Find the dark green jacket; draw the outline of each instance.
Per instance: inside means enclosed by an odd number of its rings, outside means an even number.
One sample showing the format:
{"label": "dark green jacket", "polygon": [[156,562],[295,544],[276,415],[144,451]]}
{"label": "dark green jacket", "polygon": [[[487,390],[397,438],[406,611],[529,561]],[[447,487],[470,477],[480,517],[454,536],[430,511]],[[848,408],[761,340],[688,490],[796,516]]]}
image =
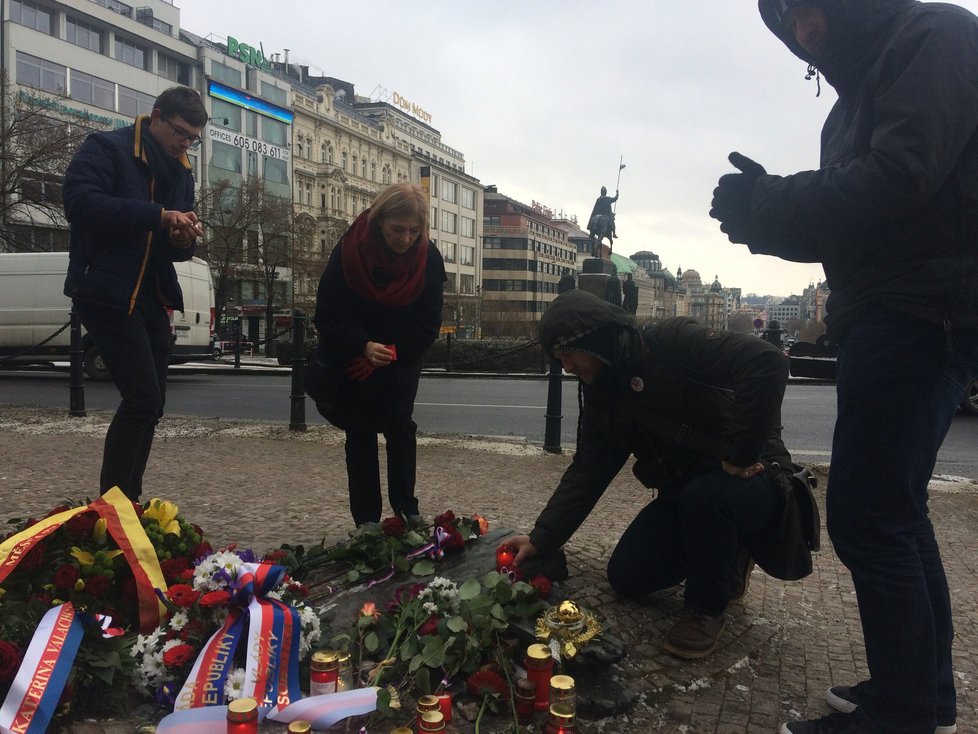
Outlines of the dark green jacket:
{"label": "dark green jacket", "polygon": [[747,466],[760,460],[792,471],[792,461],[780,437],[780,409],[788,375],[788,360],[775,346],[750,335],[709,329],[690,318],[676,317],[640,330],[623,310],[580,291],[570,291],[556,300],[541,320],[541,341],[549,353],[558,337],[595,323],[618,324],[621,329],[620,349],[612,367],[605,369],[596,384],[583,386],[583,414],[578,446],[574,458],[529,536],[540,553],[548,553],[563,545],[583,522],[631,454],[636,457],[635,474],[645,486],[656,488],[665,498],[675,494],[694,476],[720,468],[720,458],[665,438],[649,426],[649,414],[677,427],[689,426],[688,434],[724,448],[723,457],[735,466]]}

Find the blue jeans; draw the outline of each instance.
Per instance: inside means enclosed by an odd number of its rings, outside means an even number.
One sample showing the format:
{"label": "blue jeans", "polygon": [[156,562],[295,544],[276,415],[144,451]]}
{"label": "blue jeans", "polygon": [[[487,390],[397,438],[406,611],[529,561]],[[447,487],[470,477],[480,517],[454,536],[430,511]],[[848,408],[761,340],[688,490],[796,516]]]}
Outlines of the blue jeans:
{"label": "blue jeans", "polygon": [[860,701],[860,713],[882,732],[932,733],[938,718],[943,722],[955,720],[956,700],[951,664],[952,622],[948,587],[936,538],[928,513],[928,484],[940,449],[964,389],[978,370],[978,332],[954,331],[891,312],[870,313],[847,334],[839,349],[837,394],[838,410],[827,490],[827,529],[837,553],[852,575],[858,602],[871,681]]}
{"label": "blue jeans", "polygon": [[117,485],[130,499],[138,500],[142,491],[142,479],[152,444],[156,426],[163,412],[171,336],[168,316],[162,304],[140,300],[131,316],[76,301],[75,306],[83,324],[93,339],[123,398],[106,433],[100,481],[101,494]]}

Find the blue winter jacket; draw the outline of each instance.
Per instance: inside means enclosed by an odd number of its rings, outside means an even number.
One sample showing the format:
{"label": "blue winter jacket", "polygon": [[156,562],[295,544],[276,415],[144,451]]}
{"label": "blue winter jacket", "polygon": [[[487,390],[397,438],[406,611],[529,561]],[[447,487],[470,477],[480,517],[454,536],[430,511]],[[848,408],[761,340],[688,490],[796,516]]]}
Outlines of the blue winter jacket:
{"label": "blue winter jacket", "polygon": [[149,117],[140,115],[133,126],[89,135],[69,164],[64,181],[64,208],[71,226],[69,266],[63,293],[73,299],[131,313],[141,290],[151,287],[161,303],[169,308],[183,311],[183,297],[172,262],[189,260],[194,254],[195,242],[172,239],[167,228],[161,226],[162,210],[192,211],[194,201],[194,182],[189,160],[185,155],[179,160],[183,168],[162,201],[155,190],[155,178],[148,162],[144,136],[149,134]]}

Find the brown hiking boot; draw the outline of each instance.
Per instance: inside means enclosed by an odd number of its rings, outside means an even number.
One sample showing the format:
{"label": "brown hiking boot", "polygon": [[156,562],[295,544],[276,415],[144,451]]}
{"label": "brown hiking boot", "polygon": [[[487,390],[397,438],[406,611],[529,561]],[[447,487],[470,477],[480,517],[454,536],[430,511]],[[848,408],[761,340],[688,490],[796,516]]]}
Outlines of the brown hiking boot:
{"label": "brown hiking boot", "polygon": [[666,635],[663,645],[664,650],[678,657],[686,659],[698,659],[709,655],[715,648],[725,624],[723,615],[712,616],[703,614],[686,606],[681,612],[678,620]]}

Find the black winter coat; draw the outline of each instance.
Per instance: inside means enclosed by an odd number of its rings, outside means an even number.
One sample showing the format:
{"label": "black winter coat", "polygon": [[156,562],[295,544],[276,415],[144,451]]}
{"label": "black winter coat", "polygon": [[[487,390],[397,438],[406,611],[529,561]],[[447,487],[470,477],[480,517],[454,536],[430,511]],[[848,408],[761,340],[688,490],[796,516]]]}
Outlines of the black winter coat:
{"label": "black winter coat", "polygon": [[[196,241],[180,242],[171,240],[168,230],[161,226],[162,210],[192,211],[194,207],[194,182],[189,161],[185,155],[180,162],[183,169],[162,196],[156,190],[156,181],[149,164],[143,135],[148,135],[148,117],[142,115],[133,126],[90,135],[76,153],[66,171],[64,183],[64,208],[71,226],[69,266],[63,293],[70,298],[131,313],[141,290],[150,287],[165,306],[182,311],[185,304],[172,262],[189,260],[194,254]],[[155,273],[155,282],[145,282],[146,273]]]}
{"label": "black winter coat", "polygon": [[[583,385],[583,412],[577,452],[530,534],[531,542],[544,555],[563,545],[580,526],[631,454],[636,457],[634,472],[646,487],[654,487],[666,498],[678,492],[685,483],[702,473],[720,469],[720,459],[666,439],[646,426],[626,404],[633,403],[678,425],[684,424],[726,447],[726,460],[737,466],[747,466],[759,461],[790,471],[794,466],[780,436],[780,409],[788,375],[788,361],[776,347],[758,338],[734,332],[718,332],[685,317],[672,318],[638,332],[621,310],[603,303],[581,320],[591,324],[620,322],[623,332],[620,355],[593,385]],[[554,340],[547,327],[565,316],[552,313],[544,321],[540,333],[545,349],[551,350]],[[561,333],[573,331],[578,325],[558,324]],[[565,302],[580,316],[580,303]]]}
{"label": "black winter coat", "polygon": [[978,18],[956,5],[908,0],[824,0],[830,39],[816,63],[776,21],[769,0],[760,0],[761,15],[774,33],[801,59],[815,64],[840,94],[822,129],[820,169],[787,176],[763,175],[752,190],[749,249],[794,261],[822,262],[831,294],[827,303],[829,333],[838,339],[859,316],[871,309],[888,308],[933,322],[978,329]]}
{"label": "black winter coat", "polygon": [[[338,243],[330,257],[319,284],[314,322],[318,331],[320,355],[338,385],[332,387],[341,405],[323,415],[342,428],[373,428],[383,430],[388,419],[407,420],[411,415],[421,369],[422,357],[438,336],[441,324],[444,284],[446,276],[443,260],[437,246],[429,245],[422,293],[415,302],[404,306],[390,306],[362,297],[351,290],[343,274],[341,247]],[[343,364],[352,357],[359,356],[368,341],[396,345],[397,359],[388,366],[378,369],[366,380],[359,382],[346,379]]]}

